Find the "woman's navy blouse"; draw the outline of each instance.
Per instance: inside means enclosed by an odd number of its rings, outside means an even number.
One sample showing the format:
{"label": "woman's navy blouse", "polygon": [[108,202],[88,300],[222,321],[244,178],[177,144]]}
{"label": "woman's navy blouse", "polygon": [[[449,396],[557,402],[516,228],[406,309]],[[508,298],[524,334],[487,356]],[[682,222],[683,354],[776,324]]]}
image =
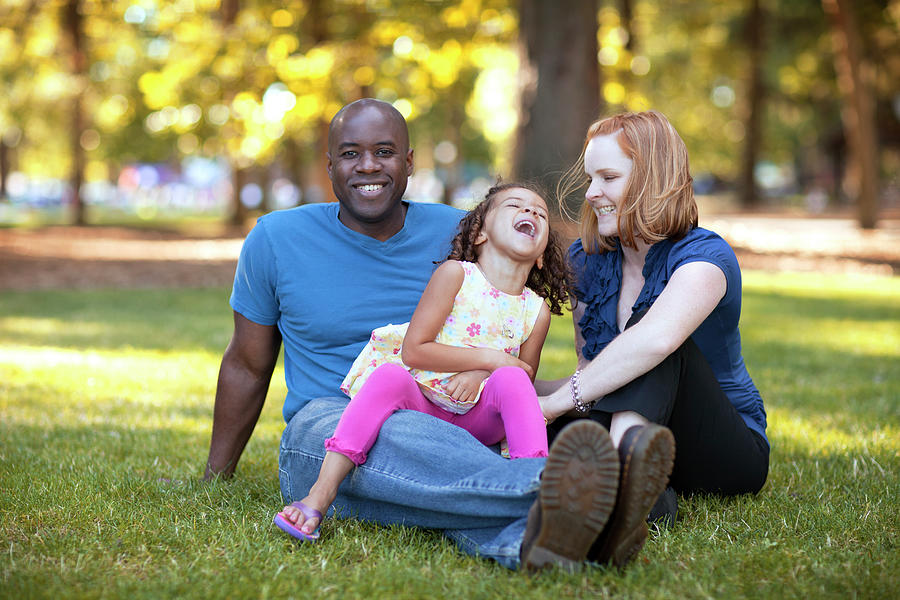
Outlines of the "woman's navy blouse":
{"label": "woman's navy blouse", "polygon": [[[717,306],[691,336],[711,366],[722,389],[749,427],[766,438],[766,415],[761,397],[744,364],[738,327],[741,305],[741,273],[735,254],[727,242],[713,232],[697,227],[679,241],[665,240],[652,245],[646,257],[643,272],[645,283],[632,309],[637,311],[651,306],[678,267],[691,262],[708,262],[720,268],[726,277],[727,291]],[[619,333],[617,325],[617,306],[621,281],[622,249],[620,245],[612,251],[589,255],[584,250],[580,239],[569,248],[569,259],[576,275],[575,295],[585,306],[584,314],[579,323],[585,343],[582,352],[585,359],[592,360]]]}

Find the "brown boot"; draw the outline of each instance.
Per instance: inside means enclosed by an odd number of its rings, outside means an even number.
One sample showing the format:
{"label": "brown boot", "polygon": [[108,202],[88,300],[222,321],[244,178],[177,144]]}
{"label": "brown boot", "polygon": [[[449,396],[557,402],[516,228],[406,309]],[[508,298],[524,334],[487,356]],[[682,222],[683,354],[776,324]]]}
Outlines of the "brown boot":
{"label": "brown boot", "polygon": [[619,476],[619,461],[606,429],[591,420],[579,420],[565,427],[552,444],[543,473],[538,498],[530,510],[523,539],[521,555],[523,566],[531,572],[554,564],[572,572],[580,569],[592,544],[604,526],[614,506]]}
{"label": "brown boot", "polygon": [[588,553],[588,560],[602,564],[611,563],[618,567],[623,567],[635,557],[645,543],[648,532],[646,521],[649,512],[660,495],[666,487],[674,462],[675,449],[674,438],[670,430],[660,425],[633,426],[625,432],[618,449],[621,466],[620,484],[615,509],[607,526]]}

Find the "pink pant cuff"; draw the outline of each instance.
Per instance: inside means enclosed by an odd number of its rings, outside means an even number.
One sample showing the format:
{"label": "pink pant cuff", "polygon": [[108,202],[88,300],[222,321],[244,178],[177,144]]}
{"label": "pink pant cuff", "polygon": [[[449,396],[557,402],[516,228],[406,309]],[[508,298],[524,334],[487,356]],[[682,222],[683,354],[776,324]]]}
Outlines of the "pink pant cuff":
{"label": "pink pant cuff", "polygon": [[367,456],[365,452],[355,450],[351,450],[343,447],[338,439],[332,437],[327,439],[326,439],[324,444],[326,450],[339,453],[350,459],[354,464],[358,466],[366,462]]}

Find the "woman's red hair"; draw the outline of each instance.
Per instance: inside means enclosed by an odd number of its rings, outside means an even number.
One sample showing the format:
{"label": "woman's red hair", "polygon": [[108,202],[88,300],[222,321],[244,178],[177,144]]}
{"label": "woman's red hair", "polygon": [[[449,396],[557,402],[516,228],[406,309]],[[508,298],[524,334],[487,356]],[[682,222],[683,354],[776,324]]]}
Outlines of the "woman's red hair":
{"label": "woman's red hair", "polygon": [[[679,239],[698,224],[698,210],[694,196],[686,146],[677,132],[664,115],[655,111],[623,113],[596,121],[589,127],[579,161],[567,172],[560,184],[558,196],[561,200],[584,184],[584,150],[593,138],[603,135],[614,135],[623,153],[633,161],[632,172],[623,192],[622,202],[618,212],[618,238],[623,245],[633,247],[637,238],[651,244],[666,239]],[[614,237],[600,236],[597,219],[590,204],[585,200],[581,208],[580,233],[583,246],[588,254],[612,250],[616,247]]]}

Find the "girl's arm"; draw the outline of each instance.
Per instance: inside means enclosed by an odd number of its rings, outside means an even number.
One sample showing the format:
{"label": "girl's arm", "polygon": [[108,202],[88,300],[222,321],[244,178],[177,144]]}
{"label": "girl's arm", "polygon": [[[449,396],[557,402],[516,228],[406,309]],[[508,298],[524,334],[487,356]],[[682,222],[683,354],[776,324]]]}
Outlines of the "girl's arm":
{"label": "girl's arm", "polygon": [[[652,369],[681,345],[709,315],[725,295],[727,285],[725,276],[719,267],[707,262],[691,262],[676,269],[665,288],[641,320],[614,338],[601,353],[583,368],[579,381],[583,402],[593,401],[619,388]],[[541,399],[544,413],[550,420],[573,409],[571,392],[567,384]]]}
{"label": "girl's arm", "polygon": [[402,349],[402,360],[408,367],[431,371],[456,373],[465,371],[480,370],[493,371],[502,366],[519,366],[530,372],[530,365],[502,351],[485,348],[465,348],[441,344],[434,341],[451,311],[456,295],[461,287],[465,276],[462,266],[456,261],[446,261],[436,269],[425,290],[410,321]]}
{"label": "girl's arm", "polygon": [[[530,374],[533,381],[539,366],[541,350],[550,326],[550,311],[548,306],[542,303],[542,307],[529,336],[520,347],[519,358],[533,370]],[[475,399],[479,390],[481,382],[489,376],[490,372],[484,370],[460,372],[452,377],[447,386],[447,391],[456,401],[467,402]]]}
{"label": "girl's arm", "polygon": [[531,378],[534,379],[539,367],[541,351],[549,329],[551,318],[550,309],[546,303],[542,303],[541,309],[529,336],[522,344],[519,351],[519,358],[531,366],[532,370]]}

